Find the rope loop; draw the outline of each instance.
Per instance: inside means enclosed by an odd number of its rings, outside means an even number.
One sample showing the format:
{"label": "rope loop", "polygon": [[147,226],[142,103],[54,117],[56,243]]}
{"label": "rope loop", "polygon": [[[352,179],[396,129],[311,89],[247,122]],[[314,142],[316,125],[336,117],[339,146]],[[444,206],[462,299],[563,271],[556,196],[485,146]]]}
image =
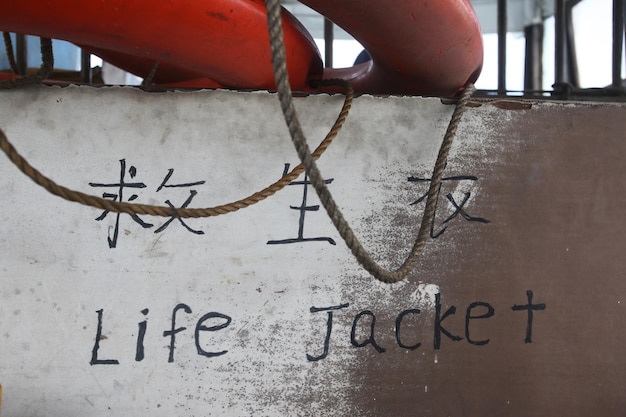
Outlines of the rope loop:
{"label": "rope loop", "polygon": [[279,0],[265,0],[266,4],[274,73],[278,91],[278,95],[286,123],[295,148],[310,180],[328,214],[339,233],[358,261],[372,276],[385,283],[394,283],[403,280],[416,266],[429,235],[429,227],[434,220],[440,187],[449,151],[467,103],[474,91],[474,87],[471,83],[466,86],[457,103],[439,151],[427,196],[425,211],[416,240],[410,253],[402,265],[397,270],[386,270],[377,263],[362,245],[350,227],[333,198],[312,156],[302,129],[293,103],[286,65],[281,19],[281,6]]}
{"label": "rope loop", "polygon": [[[288,130],[301,163],[275,183],[250,196],[228,204],[207,208],[175,208],[114,201],[72,190],[58,184],[30,165],[17,151],[0,128],[0,147],[20,170],[36,183],[50,192],[67,200],[114,212],[121,213],[186,218],[211,217],[236,211],[254,204],[274,194],[297,178],[302,172],[306,173],[334,225],[359,263],[375,278],[385,283],[394,283],[404,279],[416,266],[429,235],[429,228],[434,219],[439,193],[447,158],[467,103],[475,90],[472,84],[467,84],[456,105],[439,151],[427,195],[426,205],[416,240],[409,255],[397,270],[386,270],[377,263],[362,245],[343,216],[332,196],[315,162],[332,142],[345,122],[353,101],[353,89],[345,80],[323,80],[318,82],[325,85],[339,85],[346,90],[343,106],[332,128],[314,152],[311,152],[299,121],[293,102],[286,64],[281,17],[281,8],[279,0],[265,0],[267,8],[268,27],[272,54],[272,61],[278,96]],[[54,60],[51,39],[41,38],[42,66],[36,73],[19,78],[0,81],[0,88],[13,88],[41,82],[52,72]],[[4,37],[8,52],[10,43],[5,33]],[[152,76],[156,70],[158,63],[153,67]]]}
{"label": "rope loop", "polygon": [[[273,195],[298,178],[304,171],[304,166],[299,164],[277,181],[261,190],[239,200],[218,206],[203,208],[174,208],[167,206],[160,206],[114,201],[76,191],[58,184],[35,168],[18,152],[8,139],[5,133],[0,128],[0,148],[17,167],[37,184],[41,186],[51,193],[67,200],[100,209],[118,213],[184,218],[196,218],[211,217],[231,213],[258,203]],[[354,94],[352,87],[343,80],[325,80],[322,84],[342,87],[345,91],[345,98],[338,116],[330,130],[311,156],[316,160],[326,151],[343,126],[351,108]],[[14,79],[0,81],[0,88],[8,89],[20,87],[31,84],[39,83],[51,73],[54,63],[51,39],[41,38],[42,65],[36,74]],[[151,76],[155,72],[159,63],[155,63]]]}

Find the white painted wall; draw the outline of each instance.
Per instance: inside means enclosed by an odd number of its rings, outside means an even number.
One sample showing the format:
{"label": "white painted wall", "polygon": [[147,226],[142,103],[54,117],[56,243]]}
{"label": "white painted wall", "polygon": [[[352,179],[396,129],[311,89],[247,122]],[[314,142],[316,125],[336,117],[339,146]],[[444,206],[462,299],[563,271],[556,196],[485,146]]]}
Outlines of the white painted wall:
{"label": "white painted wall", "polygon": [[[102,211],[61,200],[38,187],[6,160],[0,164],[0,219],[3,228],[0,238],[0,383],[4,386],[3,416],[136,415],[170,416],[241,415],[318,415],[332,405],[339,415],[358,415],[358,407],[347,400],[356,383],[344,369],[358,365],[349,341],[350,321],[357,312],[379,302],[395,311],[402,293],[402,308],[432,309],[433,295],[439,288],[426,277],[390,286],[377,283],[359,268],[323,211],[307,212],[303,238],[328,237],[336,241],[267,245],[268,241],[297,237],[299,212],[289,208],[302,203],[303,186],[294,185],[252,208],[218,218],[185,220],[186,225],[204,234],[192,234],[175,219],[162,233],[154,233],[167,219],[140,217],[154,226],[144,229],[128,215],[120,215],[116,248],[110,248],[106,238],[115,232],[116,215],[110,212],[99,222]],[[146,93],[132,88],[40,87],[2,93],[0,127],[31,163],[63,185],[93,194],[118,193],[118,188],[95,187],[89,183],[119,183],[122,158],[126,162],[125,181],[145,184],[145,188],[124,188],[124,200],[136,193],[138,203],[182,205],[194,189],[197,193],[188,207],[210,206],[241,198],[278,179],[286,163],[297,163],[275,96],[267,93],[202,92],[178,93]],[[319,163],[341,208],[369,249],[383,262],[396,261],[405,255],[390,247],[400,237],[407,250],[415,230],[390,231],[395,211],[418,221],[422,208],[408,205],[426,189],[406,180],[411,175],[428,177],[452,109],[436,99],[363,97],[356,100],[345,129]],[[314,146],[327,133],[340,107],[343,97],[321,95],[296,100],[305,130]],[[213,311],[232,318],[226,329],[198,332],[203,351],[228,353],[212,358],[198,355],[193,332],[200,318]],[[336,306],[349,303],[335,320],[328,358],[313,363],[306,358],[322,354],[327,312],[311,313],[310,308]],[[91,364],[98,324],[98,311],[102,311],[102,333],[97,360],[116,360],[120,364]],[[135,360],[140,321],[147,320],[144,360]],[[174,169],[169,184],[205,181],[192,187],[157,189],[170,169]],[[187,329],[176,334],[174,363],[168,363],[171,339],[163,334],[174,327]],[[172,310],[182,302],[193,312],[178,311],[172,326]],[[199,323],[205,327],[226,324],[225,317]],[[320,204],[310,188],[307,205]],[[451,239],[436,244],[452,245]]]}

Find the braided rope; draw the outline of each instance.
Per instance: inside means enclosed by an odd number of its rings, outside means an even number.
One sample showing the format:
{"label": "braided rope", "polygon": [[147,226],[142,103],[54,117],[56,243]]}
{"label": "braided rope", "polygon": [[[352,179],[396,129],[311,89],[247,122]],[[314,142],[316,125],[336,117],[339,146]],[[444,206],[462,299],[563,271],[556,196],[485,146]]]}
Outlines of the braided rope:
{"label": "braided rope", "polygon": [[[176,208],[114,201],[76,191],[60,185],[29,164],[10,142],[4,133],[0,128],[0,147],[14,164],[28,177],[51,193],[68,200],[112,212],[149,215],[166,217],[193,218],[217,216],[237,211],[257,203],[273,195],[294,180],[305,170],[301,163],[280,179],[262,190],[240,200],[218,206],[206,208]],[[34,74],[19,78],[0,81],[0,89],[9,89],[39,83],[52,72],[54,64],[53,48],[51,39],[45,38],[40,38],[41,45],[42,63],[41,68]],[[328,147],[341,129],[346,119],[352,104],[353,96],[353,88],[343,80],[327,80],[320,84],[342,86],[346,91],[345,99],[340,112],[330,131],[314,152],[314,158],[318,159]],[[8,34],[4,33],[5,46],[8,54],[13,49]],[[158,65],[156,62],[148,78],[153,77]]]}
{"label": "braided rope", "polygon": [[[50,38],[40,38],[40,44],[42,59],[42,64],[36,73],[12,79],[0,80],[0,89],[9,89],[39,83],[46,78],[52,73],[54,65],[52,42]],[[5,34],[5,48],[11,43],[9,38],[9,44],[6,43],[7,36]]]}
{"label": "braided rope", "polygon": [[[343,82],[347,92],[341,112],[331,130],[315,151],[311,153],[294,107],[288,77],[282,31],[281,8],[278,0],[266,0],[269,30],[272,53],[272,60],[280,104],[295,148],[302,163],[285,176],[270,186],[244,199],[231,203],[210,208],[197,209],[165,207],[113,201],[72,190],[57,184],[29,164],[13,147],[2,130],[0,130],[0,147],[17,167],[35,182],[53,194],[68,200],[114,212],[174,217],[209,217],[233,212],[265,199],[283,188],[305,171],[334,225],[360,264],[377,279],[386,283],[398,282],[414,269],[428,237],[429,226],[433,221],[437,204],[439,191],[449,151],[466,105],[474,90],[473,85],[467,85],[456,106],[437,157],[427,197],[425,210],[417,237],[410,254],[405,261],[398,269],[390,271],[378,265],[360,243],[332,197],[315,162],[328,146],[341,128],[351,106],[353,92],[351,87]],[[36,74],[11,80],[0,81],[0,88],[11,88],[39,82],[49,75],[53,67],[53,60],[51,39],[41,38],[42,65]]]}
{"label": "braided rope", "polygon": [[146,87],[151,85],[155,76],[157,70],[160,63],[159,61],[156,61],[152,67],[149,73],[146,78],[142,81],[141,85]]}
{"label": "braided rope", "polygon": [[291,90],[287,72],[281,20],[281,8],[279,0],[265,0],[267,8],[267,14],[274,72],[279,98],[286,123],[294,145],[310,180],[328,214],[339,233],[358,261],[367,271],[377,279],[386,283],[394,283],[403,279],[415,268],[429,235],[429,227],[434,219],[440,187],[449,151],[451,147],[465,107],[474,90],[473,85],[468,84],[457,103],[438,155],[427,196],[426,206],[418,234],[410,254],[399,268],[395,270],[386,270],[376,262],[362,245],[348,224],[334,200],[313,158],[304,135],[293,104]]}
{"label": "braided rope", "polygon": [[[262,190],[240,200],[218,206],[205,208],[174,208],[167,206],[158,206],[114,201],[72,190],[58,184],[29,164],[18,152],[7,138],[4,132],[0,128],[0,147],[14,164],[28,177],[51,193],[70,201],[113,212],[167,217],[190,218],[211,217],[231,213],[250,206],[270,197],[296,179],[304,172],[304,167],[301,163],[280,179]],[[353,88],[342,80],[329,80],[324,83],[330,85],[339,85],[346,88],[346,95],[340,112],[335,122],[327,135],[316,149],[312,156],[316,161],[330,145],[341,129],[349,113],[353,98]]]}
{"label": "braided rope", "polygon": [[10,68],[14,72],[12,73],[18,74],[18,66],[16,61],[10,33],[6,32],[2,32],[5,46],[5,49]]}

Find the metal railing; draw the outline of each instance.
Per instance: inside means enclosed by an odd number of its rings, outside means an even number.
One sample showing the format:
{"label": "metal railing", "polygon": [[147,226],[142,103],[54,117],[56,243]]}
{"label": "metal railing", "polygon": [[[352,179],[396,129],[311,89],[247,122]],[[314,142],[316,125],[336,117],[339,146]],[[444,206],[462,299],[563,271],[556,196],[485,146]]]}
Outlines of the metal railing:
{"label": "metal railing", "polygon": [[[508,4],[507,0],[495,0],[497,4],[497,51],[498,55],[497,66],[497,90],[478,89],[476,96],[487,97],[548,98],[566,100],[587,100],[626,101],[626,89],[621,75],[624,61],[623,50],[626,37],[625,25],[626,15],[625,0],[613,0],[612,17],[612,81],[610,85],[598,88],[580,88],[572,11],[581,1],[593,0],[554,0],[555,38],[554,52],[555,80],[551,90],[542,89],[543,55],[543,40],[545,29],[545,19],[538,23],[530,24],[523,29],[526,42],[524,62],[524,89],[515,91],[507,89],[507,20]],[[320,15],[323,20],[323,32],[325,48],[325,66],[333,67],[333,45],[335,38],[335,25],[329,20]],[[15,42],[17,69],[20,74],[25,74],[27,70],[26,43],[24,35],[17,35]],[[78,81],[91,84],[93,77],[90,55],[84,51],[81,55],[81,68],[78,72]]]}
{"label": "metal railing", "polygon": [[541,90],[542,54],[541,52],[545,21],[527,26],[525,30],[526,43],[524,87],[523,91],[511,91],[506,89],[506,70],[507,0],[498,0],[497,6],[498,64],[498,91],[479,90],[476,95],[494,97],[505,97],[513,95],[517,97],[543,97],[568,100],[605,100],[626,101],[626,90],[621,76],[623,61],[623,47],[626,34],[624,24],[626,12],[624,0],[613,0],[612,33],[612,81],[609,86],[598,88],[580,88],[572,12],[573,8],[583,0],[555,0],[555,82],[552,90]]}

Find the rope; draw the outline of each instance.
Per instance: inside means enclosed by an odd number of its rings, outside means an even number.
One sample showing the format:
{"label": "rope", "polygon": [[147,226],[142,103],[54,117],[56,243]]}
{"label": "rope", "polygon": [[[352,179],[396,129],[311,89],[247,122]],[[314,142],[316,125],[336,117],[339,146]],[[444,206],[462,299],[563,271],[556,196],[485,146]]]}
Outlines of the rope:
{"label": "rope", "polygon": [[141,85],[145,87],[150,86],[152,83],[154,78],[160,62],[156,61],[148,75],[142,82]]}
{"label": "rope", "polygon": [[[29,164],[18,152],[10,142],[4,133],[0,128],[0,147],[14,164],[27,176],[51,193],[64,199],[93,207],[118,213],[159,216],[166,217],[190,218],[211,217],[231,213],[250,206],[270,197],[296,179],[304,172],[304,167],[301,163],[280,179],[262,190],[240,200],[218,206],[205,208],[176,208],[114,201],[72,190],[58,184]],[[341,129],[349,113],[353,98],[353,88],[343,80],[324,80],[323,85],[338,85],[346,89],[346,95],[338,117],[329,132],[313,153],[312,156],[316,161],[330,145]],[[13,88],[23,84],[18,84],[7,88]]]}
{"label": "rope", "polygon": [[5,46],[5,49],[11,71],[16,74],[19,72],[13,49],[12,42],[10,35],[11,34],[7,32],[3,32],[3,38]]}
{"label": "rope", "polygon": [[291,90],[288,78],[282,29],[280,0],[265,0],[267,8],[268,25],[272,54],[272,60],[280,103],[289,132],[299,157],[305,167],[308,177],[333,223],[351,251],[361,265],[372,275],[377,279],[385,283],[394,283],[403,279],[415,268],[426,241],[429,237],[429,227],[434,219],[440,187],[449,151],[466,105],[474,90],[474,85],[468,84],[457,103],[437,157],[429,189],[427,195],[426,206],[417,238],[409,255],[401,266],[395,270],[386,270],[379,265],[363,247],[348,224],[334,200],[310,152],[293,104]]}
{"label": "rope", "polygon": [[[341,84],[346,90],[346,97],[339,116],[330,131],[315,152],[311,153],[294,107],[288,77],[282,31],[281,8],[279,0],[266,0],[269,32],[272,52],[272,61],[280,103],[289,132],[299,157],[302,163],[278,181],[262,190],[238,201],[215,207],[195,209],[147,205],[113,201],[69,189],[58,184],[30,165],[17,151],[0,128],[0,147],[20,170],[38,184],[53,194],[68,200],[113,212],[185,218],[192,217],[210,217],[236,211],[256,203],[274,194],[294,180],[305,171],[334,225],[360,264],[377,279],[386,283],[398,282],[414,269],[429,235],[429,227],[434,218],[441,183],[449,151],[466,105],[474,90],[473,85],[468,84],[457,103],[437,157],[427,197],[425,210],[417,237],[410,254],[397,270],[387,270],[378,265],[363,247],[338,208],[315,162],[330,144],[344,123],[352,103],[353,93],[351,86],[341,80],[322,80],[320,84]],[[40,82],[51,73],[53,66],[52,44],[50,39],[41,38],[42,67],[34,74],[16,79],[0,81],[0,88],[12,88]]]}
{"label": "rope", "polygon": [[[42,64],[36,73],[17,78],[2,80],[0,82],[0,89],[8,89],[39,83],[46,78],[52,73],[54,65],[54,60],[53,56],[52,43],[51,39],[47,38],[40,38],[40,45],[42,57]],[[6,41],[6,35],[5,37],[5,43]]]}

